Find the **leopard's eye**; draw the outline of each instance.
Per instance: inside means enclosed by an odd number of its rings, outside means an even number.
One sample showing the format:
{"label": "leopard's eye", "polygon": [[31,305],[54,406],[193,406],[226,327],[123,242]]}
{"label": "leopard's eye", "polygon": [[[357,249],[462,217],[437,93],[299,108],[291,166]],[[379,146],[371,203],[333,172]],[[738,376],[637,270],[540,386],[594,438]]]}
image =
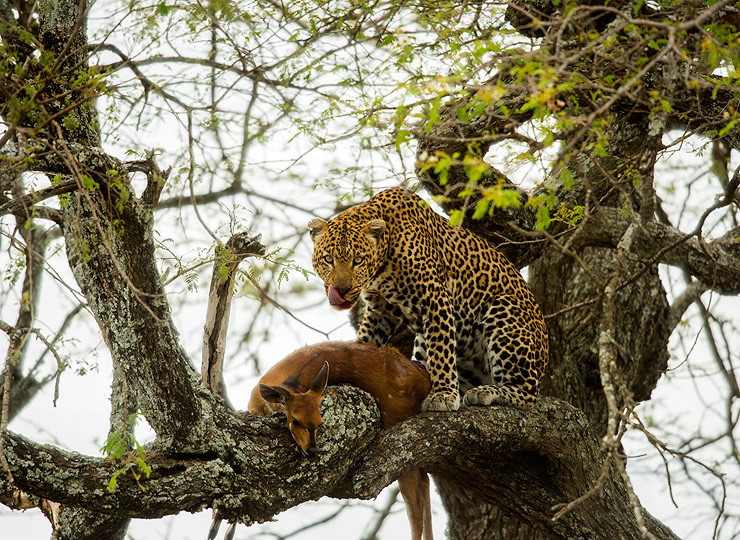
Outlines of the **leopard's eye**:
{"label": "leopard's eye", "polygon": [[358,265],[363,263],[365,258],[362,256],[358,256],[354,258],[353,263],[354,265]]}
{"label": "leopard's eye", "polygon": [[322,257],[323,261],[328,264],[333,264],[334,260],[332,256],[330,255],[326,255]]}

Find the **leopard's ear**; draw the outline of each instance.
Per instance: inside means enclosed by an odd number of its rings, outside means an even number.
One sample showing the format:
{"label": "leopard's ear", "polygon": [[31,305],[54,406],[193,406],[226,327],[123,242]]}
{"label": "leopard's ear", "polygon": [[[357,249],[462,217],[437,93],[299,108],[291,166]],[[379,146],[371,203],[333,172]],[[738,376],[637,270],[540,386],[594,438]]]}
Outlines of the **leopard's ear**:
{"label": "leopard's ear", "polygon": [[372,241],[376,241],[386,229],[386,222],[381,219],[376,219],[367,223],[366,228],[366,233],[368,238]]}
{"label": "leopard's ear", "polygon": [[326,221],[320,218],[316,217],[310,220],[307,225],[309,229],[311,238],[314,243],[318,241],[328,225]]}

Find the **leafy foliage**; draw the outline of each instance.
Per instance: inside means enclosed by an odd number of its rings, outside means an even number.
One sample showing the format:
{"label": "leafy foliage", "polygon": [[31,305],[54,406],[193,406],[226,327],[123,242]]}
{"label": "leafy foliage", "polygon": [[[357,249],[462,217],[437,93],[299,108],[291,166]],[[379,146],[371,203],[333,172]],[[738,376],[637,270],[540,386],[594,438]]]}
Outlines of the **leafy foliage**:
{"label": "leafy foliage", "polygon": [[113,474],[106,488],[109,491],[114,491],[117,486],[118,478],[123,474],[130,471],[132,476],[142,491],[149,489],[140,483],[143,475],[148,479],[152,471],[146,462],[146,452],[136,439],[133,432],[139,419],[144,417],[141,412],[130,414],[125,424],[120,424],[117,429],[112,430],[101,450],[106,456],[114,460],[120,460],[125,464]]}

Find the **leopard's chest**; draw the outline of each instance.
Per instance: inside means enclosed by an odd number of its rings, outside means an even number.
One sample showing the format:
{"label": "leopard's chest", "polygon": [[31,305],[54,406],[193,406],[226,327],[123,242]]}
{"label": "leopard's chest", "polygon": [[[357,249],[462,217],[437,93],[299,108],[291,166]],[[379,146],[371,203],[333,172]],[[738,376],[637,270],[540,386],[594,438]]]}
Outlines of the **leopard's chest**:
{"label": "leopard's chest", "polygon": [[390,272],[379,276],[368,285],[365,290],[382,296],[388,303],[397,305],[409,319],[414,319],[426,312],[436,312],[437,301],[440,294],[444,294],[451,304],[453,319],[457,321],[474,320],[481,307],[488,301],[490,296],[487,291],[479,289],[474,282],[470,283],[463,282],[453,275],[441,275],[436,271],[430,273],[429,279],[419,279],[405,275],[397,276]]}
{"label": "leopard's chest", "polygon": [[389,306],[393,306],[402,313],[409,328],[415,331],[421,331],[422,306],[422,302],[426,302],[426,307],[429,307],[429,302],[423,299],[418,295],[406,289],[399,290],[393,282],[385,282],[379,284],[376,290]]}
{"label": "leopard's chest", "polygon": [[[423,321],[430,317],[434,318],[440,310],[435,296],[429,292],[433,290],[439,290],[439,284],[417,283],[412,286],[405,286],[392,279],[375,281],[366,291],[382,298],[387,306],[393,306],[394,310],[400,311],[408,328],[417,333],[423,331]],[[451,322],[455,326],[469,327],[473,325],[479,307],[470,306],[465,300],[452,297],[452,318]],[[454,292],[448,284],[442,284],[442,288],[447,291],[449,298],[449,293]]]}

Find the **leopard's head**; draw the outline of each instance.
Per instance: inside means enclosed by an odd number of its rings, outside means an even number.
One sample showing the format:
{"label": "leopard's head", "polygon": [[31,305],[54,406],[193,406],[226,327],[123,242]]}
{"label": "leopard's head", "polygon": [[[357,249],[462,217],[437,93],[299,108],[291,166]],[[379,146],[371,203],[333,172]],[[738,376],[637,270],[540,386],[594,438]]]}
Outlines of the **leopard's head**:
{"label": "leopard's head", "polygon": [[380,247],[383,234],[386,229],[386,222],[381,219],[366,220],[345,218],[341,216],[329,221],[318,218],[313,219],[307,223],[314,243],[313,264],[314,268],[323,281],[330,304],[336,309],[342,310],[350,309],[383,263]]}

